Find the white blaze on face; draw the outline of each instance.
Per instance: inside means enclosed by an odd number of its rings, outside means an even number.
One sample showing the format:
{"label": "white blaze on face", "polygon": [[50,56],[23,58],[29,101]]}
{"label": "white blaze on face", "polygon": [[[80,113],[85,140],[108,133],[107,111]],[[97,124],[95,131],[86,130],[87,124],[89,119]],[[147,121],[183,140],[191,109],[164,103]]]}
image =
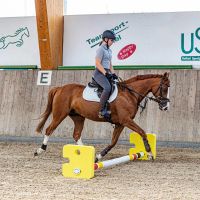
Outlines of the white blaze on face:
{"label": "white blaze on face", "polygon": [[[169,93],[170,89],[168,86],[168,91],[167,98],[170,99],[169,95],[170,91]],[[169,111],[170,106],[170,102],[167,102],[167,107]]]}
{"label": "white blaze on face", "polygon": [[[169,110],[170,104],[168,101],[166,106],[161,109],[163,110]],[[169,88],[168,86],[167,98],[169,99]]]}

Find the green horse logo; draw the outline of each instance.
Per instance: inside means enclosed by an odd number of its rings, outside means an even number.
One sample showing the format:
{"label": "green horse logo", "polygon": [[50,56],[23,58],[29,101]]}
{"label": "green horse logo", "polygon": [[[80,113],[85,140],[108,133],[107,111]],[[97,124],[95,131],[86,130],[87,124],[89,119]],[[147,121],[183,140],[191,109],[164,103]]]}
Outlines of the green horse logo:
{"label": "green horse logo", "polygon": [[27,27],[23,28],[20,28],[16,31],[14,35],[10,35],[4,36],[0,38],[0,49],[5,49],[11,44],[16,44],[17,47],[21,47],[24,43],[23,38],[24,36],[28,37],[30,36],[29,31]]}

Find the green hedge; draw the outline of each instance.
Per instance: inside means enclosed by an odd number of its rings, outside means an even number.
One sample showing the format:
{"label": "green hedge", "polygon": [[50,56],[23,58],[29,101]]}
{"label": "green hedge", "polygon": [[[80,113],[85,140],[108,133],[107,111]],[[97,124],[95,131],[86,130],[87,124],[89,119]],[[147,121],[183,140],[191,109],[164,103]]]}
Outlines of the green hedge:
{"label": "green hedge", "polygon": [[[136,70],[153,69],[192,69],[192,65],[127,65],[123,66],[114,66],[114,69],[119,70]],[[8,66],[0,66],[0,69],[5,70],[22,70],[35,69],[39,69],[37,65],[12,65]],[[59,65],[58,70],[93,70],[96,68],[93,66],[60,66]]]}
{"label": "green hedge", "polygon": [[[114,69],[119,70],[135,70],[152,69],[192,69],[192,65],[127,65],[123,66],[114,66]],[[94,68],[94,66],[59,66],[58,69],[61,70],[93,70]]]}
{"label": "green hedge", "polygon": [[36,65],[11,65],[9,66],[0,66],[0,69],[5,70],[25,70],[28,69],[26,70],[31,69],[38,69],[38,66]]}

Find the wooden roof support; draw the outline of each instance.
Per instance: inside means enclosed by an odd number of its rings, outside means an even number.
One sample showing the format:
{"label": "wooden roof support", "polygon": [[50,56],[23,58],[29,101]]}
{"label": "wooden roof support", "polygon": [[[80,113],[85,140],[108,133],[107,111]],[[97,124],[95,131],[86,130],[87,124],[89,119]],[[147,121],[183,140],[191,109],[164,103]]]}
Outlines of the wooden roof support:
{"label": "wooden roof support", "polygon": [[38,38],[39,44],[40,55],[41,69],[46,70],[58,69],[57,68],[57,67],[62,65],[63,53],[63,28],[64,24],[63,7],[63,0],[35,0],[36,15],[37,21]]}

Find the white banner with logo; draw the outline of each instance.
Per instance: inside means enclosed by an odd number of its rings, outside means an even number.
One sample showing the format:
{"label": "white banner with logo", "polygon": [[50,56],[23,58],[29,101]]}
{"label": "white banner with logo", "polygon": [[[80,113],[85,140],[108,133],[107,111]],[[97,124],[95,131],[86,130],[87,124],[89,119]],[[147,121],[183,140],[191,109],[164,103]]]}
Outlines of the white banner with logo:
{"label": "white banner with logo", "polygon": [[113,65],[182,65],[200,65],[200,12],[180,12],[176,13],[157,13],[135,14],[124,14],[90,15],[69,16],[65,16],[64,21],[64,43],[63,66],[94,66],[95,55],[98,47],[98,44],[101,40],[101,35],[104,30],[109,29],[114,31],[117,37],[117,41],[113,44],[111,48],[113,52]]}
{"label": "white banner with logo", "polygon": [[40,60],[38,42],[37,28],[36,21],[36,17],[18,17],[16,18],[0,18],[0,65],[40,65]]}

